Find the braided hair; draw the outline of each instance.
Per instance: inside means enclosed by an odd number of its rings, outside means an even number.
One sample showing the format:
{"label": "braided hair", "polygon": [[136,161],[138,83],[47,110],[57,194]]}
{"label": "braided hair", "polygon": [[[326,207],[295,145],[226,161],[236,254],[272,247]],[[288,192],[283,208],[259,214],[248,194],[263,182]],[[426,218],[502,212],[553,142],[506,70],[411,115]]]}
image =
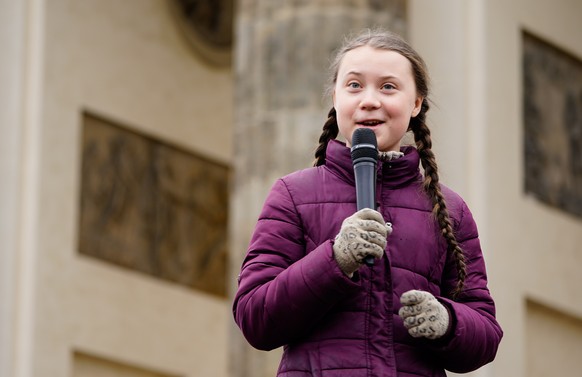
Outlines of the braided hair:
{"label": "braided hair", "polygon": [[[463,290],[466,275],[466,263],[463,251],[456,239],[444,196],[440,188],[438,170],[435,156],[432,150],[432,142],[429,128],[426,123],[426,115],[430,107],[428,99],[429,89],[429,83],[428,70],[425,63],[418,53],[405,41],[398,35],[382,30],[366,30],[365,32],[345,41],[343,45],[338,51],[330,67],[331,76],[328,83],[327,94],[330,95],[337,80],[338,71],[342,60],[346,53],[359,47],[365,46],[397,52],[409,60],[412,67],[418,96],[423,98],[419,114],[411,119],[408,130],[413,133],[416,146],[424,172],[423,189],[432,202],[432,212],[438,224],[440,231],[447,243],[447,251],[455,262],[457,274],[457,285],[451,293],[453,298],[457,298]],[[335,139],[339,132],[335,108],[331,107],[315,152],[314,166],[319,166],[325,164],[327,146],[330,140]]]}

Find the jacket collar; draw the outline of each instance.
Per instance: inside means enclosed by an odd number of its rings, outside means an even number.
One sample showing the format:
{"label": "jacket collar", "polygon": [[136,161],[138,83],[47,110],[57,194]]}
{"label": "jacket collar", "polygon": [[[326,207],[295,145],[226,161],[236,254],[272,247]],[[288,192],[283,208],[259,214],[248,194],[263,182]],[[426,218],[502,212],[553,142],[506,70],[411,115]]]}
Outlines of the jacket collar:
{"label": "jacket collar", "polygon": [[[422,180],[422,176],[419,167],[420,158],[417,149],[411,146],[405,146],[400,149],[405,155],[399,159],[383,162],[378,160],[378,182],[388,188],[398,188],[409,184],[414,181],[418,181]],[[350,150],[344,143],[337,140],[330,140],[326,150],[326,161],[325,166],[341,178],[352,185],[355,185],[355,180]]]}

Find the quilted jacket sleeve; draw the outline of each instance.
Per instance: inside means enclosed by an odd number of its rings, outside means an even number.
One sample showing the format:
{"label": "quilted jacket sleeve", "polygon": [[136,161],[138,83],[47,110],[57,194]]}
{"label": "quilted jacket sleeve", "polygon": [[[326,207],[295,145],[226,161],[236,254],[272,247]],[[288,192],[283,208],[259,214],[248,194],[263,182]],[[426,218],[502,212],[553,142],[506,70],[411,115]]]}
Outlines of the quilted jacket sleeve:
{"label": "quilted jacket sleeve", "polygon": [[[458,226],[456,230],[457,239],[464,252],[467,266],[467,275],[463,291],[457,300],[439,297],[440,301],[447,306],[452,316],[453,324],[452,333],[447,338],[447,342],[434,348],[433,351],[446,369],[458,373],[465,373],[476,369],[492,361],[495,356],[503,334],[502,330],[495,317],[495,307],[494,302],[487,287],[487,278],[485,265],[474,220],[466,204],[462,201],[461,214]],[[449,257],[444,278],[444,292],[451,289],[456,283],[456,268],[453,261]]]}
{"label": "quilted jacket sleeve", "polygon": [[333,259],[332,241],[328,240],[306,254],[303,224],[284,180],[278,180],[274,185],[264,205],[251,240],[248,252],[242,266],[238,286],[233,305],[234,318],[248,342],[257,349],[268,350],[290,343],[308,334],[334,305],[339,300],[351,291],[359,289],[359,282],[348,279],[341,271]]}

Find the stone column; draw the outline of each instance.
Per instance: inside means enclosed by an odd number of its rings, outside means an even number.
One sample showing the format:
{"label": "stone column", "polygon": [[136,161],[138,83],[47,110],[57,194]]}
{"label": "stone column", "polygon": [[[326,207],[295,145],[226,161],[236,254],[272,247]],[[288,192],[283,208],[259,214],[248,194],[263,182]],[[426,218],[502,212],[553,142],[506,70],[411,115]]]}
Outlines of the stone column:
{"label": "stone column", "polygon": [[41,69],[42,55],[42,13],[44,9],[44,0],[6,1],[0,0],[0,48],[2,59],[0,66],[0,102],[2,109],[0,113],[0,376],[30,377],[32,362],[33,300],[35,259],[33,247],[36,235],[33,230],[37,219],[34,199],[38,196],[38,186],[34,178],[39,173],[36,169],[38,146],[36,142],[41,129],[40,124]]}
{"label": "stone column", "polygon": [[[231,298],[236,288],[236,279],[254,226],[266,195],[277,178],[292,171],[310,166],[320,133],[332,101],[322,96],[328,75],[328,67],[333,51],[340,45],[345,34],[367,27],[381,26],[405,35],[406,0],[238,0],[236,16],[234,67],[235,74],[234,171],[232,182],[230,217],[230,275]],[[231,334],[231,377],[261,377],[274,376],[280,357],[280,351],[262,352],[250,348],[233,323]]]}
{"label": "stone column", "polygon": [[19,208],[22,149],[21,140],[22,140],[23,74],[25,47],[25,2],[0,1],[0,51],[2,51],[2,62],[0,66],[0,101],[2,108],[0,115],[0,302],[0,376],[13,376],[16,355],[14,345],[17,334],[15,329],[17,321],[16,317],[17,283],[19,216]]}

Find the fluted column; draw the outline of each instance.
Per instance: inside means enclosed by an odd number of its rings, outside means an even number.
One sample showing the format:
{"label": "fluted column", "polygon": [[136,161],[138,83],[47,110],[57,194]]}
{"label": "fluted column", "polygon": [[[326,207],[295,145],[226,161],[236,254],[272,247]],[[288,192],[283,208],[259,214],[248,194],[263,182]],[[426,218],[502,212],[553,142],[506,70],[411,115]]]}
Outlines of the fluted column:
{"label": "fluted column", "polygon": [[[238,0],[236,13],[234,68],[235,73],[234,172],[232,179],[230,218],[230,276],[231,298],[236,288],[236,278],[254,226],[266,195],[275,179],[294,170],[310,166],[320,133],[331,103],[330,98],[322,98],[328,75],[327,70],[333,51],[340,45],[345,34],[367,27],[381,26],[405,35],[406,0]],[[233,323],[231,334],[231,377],[261,377],[274,376],[281,352],[260,352],[249,347]]]}

